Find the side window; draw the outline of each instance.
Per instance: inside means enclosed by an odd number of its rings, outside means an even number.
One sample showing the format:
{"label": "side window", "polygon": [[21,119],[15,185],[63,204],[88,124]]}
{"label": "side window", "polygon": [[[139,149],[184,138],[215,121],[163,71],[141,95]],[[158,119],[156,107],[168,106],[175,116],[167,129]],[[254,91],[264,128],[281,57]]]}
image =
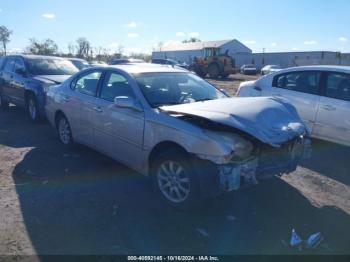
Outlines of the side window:
{"label": "side window", "polygon": [[4,71],[11,72],[15,71],[14,70],[14,60],[13,58],[10,58],[6,59],[6,60],[4,68]]}
{"label": "side window", "polygon": [[21,69],[24,73],[25,69],[25,66],[23,60],[21,58],[17,58],[14,63],[14,72],[15,72],[19,69]]}
{"label": "side window", "polygon": [[84,75],[72,82],[71,88],[83,94],[91,96],[95,96],[97,89],[98,83],[100,79],[102,72],[100,71],[94,71]]}
{"label": "side window", "polygon": [[325,95],[328,97],[343,100],[350,101],[350,75],[341,73],[329,73],[327,78]]}
{"label": "side window", "polygon": [[112,72],[111,72],[107,78],[103,86],[101,91],[100,98],[108,101],[113,102],[116,97],[124,96],[125,97],[135,97],[133,91],[126,78],[120,74]]}
{"label": "side window", "polygon": [[319,94],[319,91],[321,72],[305,71],[301,71],[303,72],[295,72],[287,73],[275,76],[273,80],[273,86],[279,88],[286,89],[298,92],[313,94]]}

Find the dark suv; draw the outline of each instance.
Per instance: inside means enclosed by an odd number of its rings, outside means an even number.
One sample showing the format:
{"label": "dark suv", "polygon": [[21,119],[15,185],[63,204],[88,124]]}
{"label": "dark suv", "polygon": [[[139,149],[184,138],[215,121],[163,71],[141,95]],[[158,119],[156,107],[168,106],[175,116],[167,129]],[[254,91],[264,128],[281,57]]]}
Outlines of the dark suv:
{"label": "dark suv", "polygon": [[30,118],[35,122],[41,119],[45,114],[44,110],[45,102],[45,94],[49,86],[61,83],[74,73],[78,72],[78,70],[71,62],[66,59],[57,57],[28,55],[12,55],[10,56],[2,57],[0,61],[0,108],[5,109],[12,103],[18,106],[25,108]]}

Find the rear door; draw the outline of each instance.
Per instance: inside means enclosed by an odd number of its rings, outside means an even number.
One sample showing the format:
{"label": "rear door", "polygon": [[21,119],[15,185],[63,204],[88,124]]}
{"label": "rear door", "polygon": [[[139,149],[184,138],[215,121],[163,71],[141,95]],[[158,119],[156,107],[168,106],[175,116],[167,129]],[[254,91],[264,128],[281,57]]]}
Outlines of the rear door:
{"label": "rear door", "polygon": [[19,57],[17,57],[14,62],[14,70],[12,82],[11,90],[13,97],[17,102],[17,103],[22,105],[23,107],[25,104],[25,86],[27,79],[26,75],[21,74],[23,75],[16,73],[19,71],[24,72],[22,73],[26,72],[25,64],[24,63],[23,58]]}
{"label": "rear door", "polygon": [[76,79],[72,81],[71,86],[71,91],[66,94],[64,94],[63,101],[65,101],[65,114],[67,115],[73,130],[72,131],[80,142],[89,146],[94,147],[93,138],[93,116],[98,86],[103,74],[102,70],[90,70],[76,77]]}
{"label": "rear door", "polygon": [[13,98],[12,83],[14,75],[14,70],[15,58],[13,57],[7,57],[4,66],[3,64],[2,79],[3,79],[2,88],[3,95],[11,100],[11,102],[15,102]]}
{"label": "rear door", "polygon": [[343,144],[350,145],[350,74],[334,72],[327,72],[326,75],[320,100],[320,105],[315,124],[314,135],[322,139],[331,141]]}
{"label": "rear door", "polygon": [[320,100],[320,91],[321,75],[322,75],[320,71],[298,71],[294,72],[291,72],[275,75],[272,82],[271,96],[282,97],[286,99],[295,106],[300,116],[305,122],[306,125],[312,130],[313,130],[318,109]]}

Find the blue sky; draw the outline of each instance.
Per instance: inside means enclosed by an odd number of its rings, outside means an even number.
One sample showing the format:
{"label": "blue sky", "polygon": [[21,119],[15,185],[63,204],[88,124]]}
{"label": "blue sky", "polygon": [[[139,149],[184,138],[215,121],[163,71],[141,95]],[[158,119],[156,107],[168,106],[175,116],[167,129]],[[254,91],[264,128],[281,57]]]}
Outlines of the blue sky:
{"label": "blue sky", "polygon": [[28,45],[28,39],[33,37],[39,40],[50,38],[57,42],[61,51],[66,51],[68,44],[73,42],[79,37],[85,37],[96,47],[102,46],[115,51],[119,45],[124,46],[126,52],[149,52],[161,42],[166,45],[173,42],[181,41],[192,36],[205,40],[237,39],[255,51],[260,53],[264,47],[267,52],[296,50],[300,51],[315,50],[322,50],[350,52],[350,0],[344,0],[283,0],[218,0],[214,1],[198,0],[177,0],[168,1],[153,0],[141,1],[131,0],[125,1],[115,0],[0,0],[0,25],[4,25],[14,31],[9,46],[10,50],[20,50]]}

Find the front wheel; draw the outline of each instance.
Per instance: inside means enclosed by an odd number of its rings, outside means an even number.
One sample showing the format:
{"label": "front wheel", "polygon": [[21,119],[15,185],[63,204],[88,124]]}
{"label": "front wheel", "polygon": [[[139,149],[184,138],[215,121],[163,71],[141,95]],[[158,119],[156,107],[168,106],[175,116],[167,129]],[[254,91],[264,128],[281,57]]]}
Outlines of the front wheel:
{"label": "front wheel", "polygon": [[200,198],[200,193],[198,180],[190,158],[185,152],[175,149],[170,149],[161,153],[155,161],[154,161],[152,169],[152,178],[156,188],[166,202],[175,207],[181,209],[186,209],[197,203]]}
{"label": "front wheel", "polygon": [[70,147],[74,144],[72,136],[72,132],[70,126],[70,125],[67,119],[64,115],[59,115],[57,120],[56,122],[56,126],[57,130],[60,140],[66,147]]}

